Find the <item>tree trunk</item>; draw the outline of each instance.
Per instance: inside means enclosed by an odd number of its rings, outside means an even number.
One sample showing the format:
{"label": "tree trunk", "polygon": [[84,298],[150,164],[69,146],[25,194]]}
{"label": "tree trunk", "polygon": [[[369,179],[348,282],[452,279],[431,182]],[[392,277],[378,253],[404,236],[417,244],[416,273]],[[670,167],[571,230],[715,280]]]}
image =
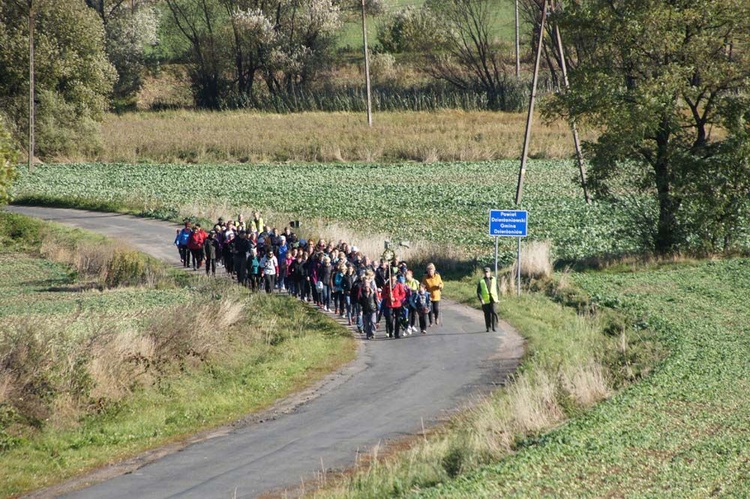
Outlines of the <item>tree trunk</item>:
{"label": "tree trunk", "polygon": [[668,125],[665,121],[657,137],[657,154],[654,167],[659,207],[659,215],[655,245],[656,254],[665,255],[675,252],[678,245],[678,229],[677,212],[681,203],[674,195],[672,191],[672,176],[669,153],[670,133],[668,129]]}

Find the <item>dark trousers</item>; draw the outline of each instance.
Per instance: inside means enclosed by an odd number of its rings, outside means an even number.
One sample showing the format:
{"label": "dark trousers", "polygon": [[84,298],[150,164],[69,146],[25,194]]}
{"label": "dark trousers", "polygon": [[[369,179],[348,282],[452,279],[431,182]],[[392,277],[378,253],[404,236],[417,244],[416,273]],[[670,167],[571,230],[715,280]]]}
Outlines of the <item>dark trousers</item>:
{"label": "dark trousers", "polygon": [[431,302],[432,304],[431,309],[429,313],[429,324],[432,325],[434,321],[436,325],[439,319],[439,306],[440,302],[438,301],[433,301]]}
{"label": "dark trousers", "polygon": [[382,309],[383,313],[383,317],[386,321],[386,331],[389,337],[393,335],[396,339],[400,337],[401,323],[400,319],[402,310],[401,307],[395,308],[384,307]]}
{"label": "dark trousers", "polygon": [[206,272],[207,276],[210,273],[214,275],[215,275],[216,271],[216,259],[214,258],[207,258],[206,261]]}
{"label": "dark trousers", "polygon": [[198,249],[196,250],[191,250],[193,260],[192,263],[192,267],[195,269],[200,268],[202,264],[203,256],[203,251],[202,249]]}
{"label": "dark trousers", "polygon": [[182,262],[184,267],[189,267],[190,265],[190,252],[187,246],[185,245],[179,245],[178,248],[180,256]]}
{"label": "dark trousers", "polygon": [[409,327],[414,327],[416,323],[417,317],[417,311],[415,307],[409,306],[408,309],[408,321]]}
{"label": "dark trousers", "polygon": [[259,291],[261,283],[262,277],[260,274],[251,274],[250,279],[250,286],[253,291]]}
{"label": "dark trousers", "polygon": [[235,272],[234,267],[234,261],[233,256],[230,252],[228,253],[224,253],[223,259],[224,261],[224,265],[227,272],[231,274]]}
{"label": "dark trousers", "polygon": [[267,293],[272,293],[275,287],[276,278],[276,274],[266,274],[265,276],[264,274],[264,279],[265,289]]}
{"label": "dark trousers", "polygon": [[235,260],[235,266],[237,273],[237,277],[239,285],[246,285],[247,273],[247,263],[245,259],[239,256]]}
{"label": "dark trousers", "polygon": [[427,327],[428,312],[424,312],[422,313],[418,313],[420,331],[425,331]]}
{"label": "dark trousers", "polygon": [[486,329],[489,330],[490,328],[495,332],[498,317],[496,311],[496,302],[482,304],[482,307],[484,314]]}

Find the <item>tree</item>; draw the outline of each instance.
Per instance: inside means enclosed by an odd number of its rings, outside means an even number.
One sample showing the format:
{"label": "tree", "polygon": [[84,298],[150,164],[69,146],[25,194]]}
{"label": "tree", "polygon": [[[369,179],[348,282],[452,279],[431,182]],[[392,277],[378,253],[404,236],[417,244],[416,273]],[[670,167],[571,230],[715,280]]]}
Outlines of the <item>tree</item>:
{"label": "tree", "polygon": [[254,98],[256,79],[265,83],[267,92],[278,97],[307,86],[326,65],[336,30],[340,25],[340,9],[330,0],[166,0],[174,27],[190,44],[191,75],[197,106],[218,109],[233,99],[246,102]]}
{"label": "tree", "polygon": [[438,48],[445,47],[447,34],[438,18],[431,9],[424,5],[420,7],[410,6],[398,11],[379,25],[377,31],[377,39],[385,51],[391,53],[400,53],[404,52],[421,53],[430,52]]}
{"label": "tree", "polygon": [[574,59],[570,74],[570,91],[555,97],[546,111],[587,123],[602,132],[597,140],[586,145],[592,164],[590,182],[599,195],[618,196],[617,186],[626,171],[635,172],[631,184],[652,195],[657,207],[653,244],[654,250],[662,255],[685,248],[696,235],[691,233],[685,201],[694,197],[703,197],[710,204],[713,189],[706,191],[694,179],[699,178],[715,182],[704,173],[717,170],[716,164],[733,171],[745,160],[727,155],[727,141],[711,134],[714,127],[727,126],[733,100],[747,92],[750,80],[750,0],[575,0],[552,18],[559,23],[566,38],[575,42]]}
{"label": "tree", "polygon": [[118,78],[114,86],[114,99],[130,101],[143,85],[143,75],[148,65],[147,50],[158,45],[159,14],[155,6],[155,0],[86,0],[86,2],[99,16],[105,29],[106,50],[108,58],[117,71]]}
{"label": "tree", "polygon": [[493,37],[491,28],[494,20],[495,6],[493,0],[431,0],[427,5],[438,17],[438,23],[445,27],[447,41],[445,47],[447,54],[434,54],[430,65],[427,69],[435,78],[443,80],[462,90],[478,90],[486,92],[490,109],[510,110],[513,106],[506,91],[511,85],[507,72],[506,56],[510,53],[509,48]]}
{"label": "tree", "polygon": [[[36,111],[38,123],[38,151],[40,156],[71,155],[88,148],[96,148],[97,125],[108,105],[108,100],[116,74],[105,55],[103,29],[101,22],[82,0],[60,0],[39,2],[35,0],[36,8]],[[23,2],[1,2],[0,7],[0,111],[7,119],[14,137],[22,144],[26,143],[25,135],[29,126],[29,115],[27,103],[29,83],[28,70],[29,65],[27,9]]]}
{"label": "tree", "polygon": [[5,204],[10,200],[9,195],[9,189],[12,182],[16,176],[15,164],[17,157],[10,135],[7,131],[2,117],[0,117],[0,204]]}

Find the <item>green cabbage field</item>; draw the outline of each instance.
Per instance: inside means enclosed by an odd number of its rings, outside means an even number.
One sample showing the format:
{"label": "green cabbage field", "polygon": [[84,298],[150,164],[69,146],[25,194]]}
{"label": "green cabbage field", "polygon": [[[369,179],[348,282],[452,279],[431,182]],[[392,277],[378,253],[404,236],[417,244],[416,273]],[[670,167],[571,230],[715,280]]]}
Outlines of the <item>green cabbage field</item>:
{"label": "green cabbage field", "polygon": [[[87,164],[39,165],[31,175],[24,170],[13,191],[17,200],[79,203],[85,201],[130,208],[147,207],[144,214],[172,218],[183,215],[185,205],[248,206],[279,215],[275,223],[284,224],[288,215],[304,221],[313,219],[344,222],[358,233],[378,232],[413,241],[428,241],[468,250],[474,256],[492,254],[494,244],[488,235],[488,209],[513,209],[518,167],[517,161],[494,162],[374,165],[353,164],[273,165],[226,164],[222,165]],[[556,258],[571,260],[597,255],[626,253],[639,249],[638,231],[628,224],[629,216],[624,208],[605,203],[584,204],[580,187],[576,183],[577,170],[571,161],[530,161],[525,185],[523,209],[530,211],[529,229],[530,239],[552,239]],[[515,240],[505,240],[501,247],[506,261],[511,261]]]}

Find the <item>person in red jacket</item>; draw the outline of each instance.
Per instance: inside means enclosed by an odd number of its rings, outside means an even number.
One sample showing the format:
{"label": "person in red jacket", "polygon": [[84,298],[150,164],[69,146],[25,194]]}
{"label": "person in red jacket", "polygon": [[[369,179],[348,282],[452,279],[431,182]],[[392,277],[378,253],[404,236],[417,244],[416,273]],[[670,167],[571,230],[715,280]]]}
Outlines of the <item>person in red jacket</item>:
{"label": "person in red jacket", "polygon": [[399,283],[394,275],[389,282],[383,287],[382,294],[383,299],[382,308],[383,316],[386,322],[386,331],[389,337],[400,338],[400,333],[401,325],[399,319],[401,315],[403,305],[406,298],[406,290],[403,284]]}
{"label": "person in red jacket", "polygon": [[202,267],[203,260],[204,242],[207,237],[207,233],[202,229],[200,224],[196,224],[193,231],[190,236],[188,243],[188,247],[191,252],[193,259],[193,269],[196,270]]}

